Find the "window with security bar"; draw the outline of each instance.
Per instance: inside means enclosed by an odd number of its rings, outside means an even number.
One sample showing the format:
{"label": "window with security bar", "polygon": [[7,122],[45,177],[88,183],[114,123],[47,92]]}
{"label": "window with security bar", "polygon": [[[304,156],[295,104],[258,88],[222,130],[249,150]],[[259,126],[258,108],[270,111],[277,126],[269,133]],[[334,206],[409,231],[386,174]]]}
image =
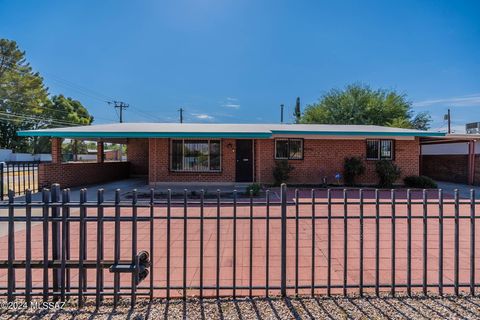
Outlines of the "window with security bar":
{"label": "window with security bar", "polygon": [[366,160],[393,160],[393,152],[394,154],[393,148],[394,144],[393,140],[366,140]]}

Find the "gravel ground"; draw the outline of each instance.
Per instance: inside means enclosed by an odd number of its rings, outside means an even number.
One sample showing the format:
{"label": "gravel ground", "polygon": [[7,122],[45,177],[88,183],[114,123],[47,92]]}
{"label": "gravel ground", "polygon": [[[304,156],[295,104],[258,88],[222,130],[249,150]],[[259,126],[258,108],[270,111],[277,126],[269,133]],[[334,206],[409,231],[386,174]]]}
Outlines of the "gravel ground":
{"label": "gravel ground", "polygon": [[206,300],[191,299],[185,303],[181,300],[172,300],[168,303],[164,300],[155,300],[150,304],[145,300],[139,300],[134,310],[130,310],[129,300],[122,300],[120,305],[115,311],[108,300],[99,310],[95,310],[94,301],[89,300],[82,310],[77,309],[75,303],[67,303],[64,309],[58,310],[0,310],[0,319],[349,319],[480,319],[480,298],[467,296],[461,297],[448,296],[440,297],[431,296],[405,297],[384,297],[380,298],[372,297],[359,298],[354,296],[347,298],[343,297],[293,298],[289,299],[273,298],[238,299]]}

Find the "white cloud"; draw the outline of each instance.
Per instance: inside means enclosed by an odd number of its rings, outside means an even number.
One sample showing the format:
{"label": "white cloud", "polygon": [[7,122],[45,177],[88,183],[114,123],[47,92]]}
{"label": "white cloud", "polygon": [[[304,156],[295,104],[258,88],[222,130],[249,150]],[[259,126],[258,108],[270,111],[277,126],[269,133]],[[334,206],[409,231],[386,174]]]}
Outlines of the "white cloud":
{"label": "white cloud", "polygon": [[221,106],[228,108],[238,109],[240,108],[240,104],[228,103],[224,104]]}
{"label": "white cloud", "polygon": [[466,96],[436,99],[434,99],[419,101],[412,103],[416,107],[425,107],[438,105],[451,106],[453,107],[458,106],[480,106],[480,94],[474,94],[472,95],[468,95]]}
{"label": "white cloud", "polygon": [[192,113],[192,117],[193,116],[198,119],[203,120],[213,120],[214,118],[214,117],[207,114],[202,114]]}
{"label": "white cloud", "polygon": [[228,97],[227,96],[226,101],[222,102],[221,106],[227,108],[235,109],[239,109],[240,108],[240,104],[238,103],[238,99],[233,97]]}

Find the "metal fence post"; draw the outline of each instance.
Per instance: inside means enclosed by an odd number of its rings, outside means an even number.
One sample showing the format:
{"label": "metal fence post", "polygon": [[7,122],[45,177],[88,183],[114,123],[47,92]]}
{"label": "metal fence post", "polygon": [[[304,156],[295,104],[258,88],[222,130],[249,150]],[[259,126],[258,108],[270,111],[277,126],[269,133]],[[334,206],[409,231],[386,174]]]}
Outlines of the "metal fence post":
{"label": "metal fence post", "polygon": [[3,201],[4,199],[4,162],[1,162],[0,165],[0,200]]}
{"label": "metal fence post", "polygon": [[10,190],[9,189],[8,198],[8,243],[8,288],[8,301],[10,302],[14,300],[14,292],[16,287],[15,274],[15,270],[13,264],[15,257],[15,234],[14,219],[15,215],[14,208],[14,191]]}
{"label": "metal fence post", "polygon": [[[51,188],[52,215],[52,258],[55,262],[61,259],[60,252],[61,254],[61,242],[60,223],[55,219],[59,217],[60,209],[61,208],[55,205],[60,203],[60,194],[61,192],[59,184],[53,184]],[[61,276],[61,269],[57,268],[53,268],[53,292],[59,293],[59,287]],[[58,300],[58,296],[54,296],[54,300]]]}
{"label": "metal fence post", "polygon": [[280,188],[281,208],[281,293],[282,297],[286,297],[286,286],[287,252],[287,203],[286,192],[287,188],[285,183],[283,183]]}

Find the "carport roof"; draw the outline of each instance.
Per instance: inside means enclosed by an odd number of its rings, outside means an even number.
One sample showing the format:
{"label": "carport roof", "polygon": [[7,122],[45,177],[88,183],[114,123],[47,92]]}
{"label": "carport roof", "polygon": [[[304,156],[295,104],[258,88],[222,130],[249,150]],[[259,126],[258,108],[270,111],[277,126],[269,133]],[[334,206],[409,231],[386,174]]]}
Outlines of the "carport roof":
{"label": "carport roof", "polygon": [[114,124],[104,124],[35,130],[19,131],[18,136],[41,136],[67,138],[91,138],[95,139],[112,138],[234,138],[270,138],[277,135],[309,136],[313,135],[332,136],[355,136],[378,137],[384,136],[423,137],[445,136],[444,132],[436,132],[369,125],[340,125],[318,124],[232,124],[166,123],[118,123]]}

